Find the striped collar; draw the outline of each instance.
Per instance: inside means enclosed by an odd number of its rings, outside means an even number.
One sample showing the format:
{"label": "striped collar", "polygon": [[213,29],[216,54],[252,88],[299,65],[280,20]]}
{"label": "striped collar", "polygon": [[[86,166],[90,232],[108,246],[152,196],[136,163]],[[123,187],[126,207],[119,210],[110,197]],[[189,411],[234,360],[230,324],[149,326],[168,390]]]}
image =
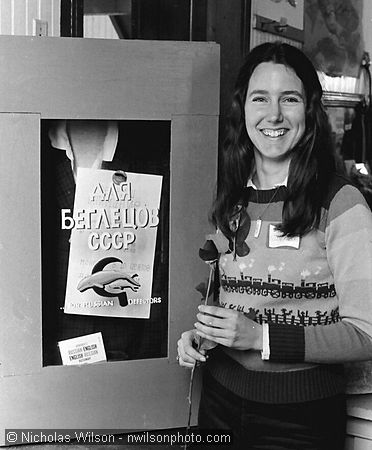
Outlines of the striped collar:
{"label": "striped collar", "polygon": [[[274,185],[269,189],[273,189],[280,186],[285,186],[286,188],[288,181],[288,175],[283,181]],[[253,176],[248,179],[248,181],[246,187],[251,187],[255,190],[259,190],[255,184],[253,182]]]}

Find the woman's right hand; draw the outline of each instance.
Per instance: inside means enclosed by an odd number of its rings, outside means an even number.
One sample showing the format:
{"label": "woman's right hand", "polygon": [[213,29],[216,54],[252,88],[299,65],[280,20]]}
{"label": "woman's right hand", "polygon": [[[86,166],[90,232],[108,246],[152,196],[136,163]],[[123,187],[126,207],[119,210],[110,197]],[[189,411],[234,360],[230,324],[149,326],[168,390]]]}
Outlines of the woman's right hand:
{"label": "woman's right hand", "polygon": [[180,365],[186,367],[193,368],[196,362],[206,362],[206,350],[204,349],[197,350],[201,338],[196,333],[197,329],[193,329],[182,333],[181,337],[178,341],[178,360]]}

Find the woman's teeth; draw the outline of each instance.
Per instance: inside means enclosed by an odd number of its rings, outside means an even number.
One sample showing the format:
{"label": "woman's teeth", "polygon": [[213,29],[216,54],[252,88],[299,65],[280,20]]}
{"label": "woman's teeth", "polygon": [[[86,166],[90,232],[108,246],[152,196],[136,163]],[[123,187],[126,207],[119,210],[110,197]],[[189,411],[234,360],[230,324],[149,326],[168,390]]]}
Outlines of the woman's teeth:
{"label": "woman's teeth", "polygon": [[265,136],[273,137],[277,137],[282,136],[286,133],[286,130],[284,129],[279,129],[275,130],[271,129],[263,129],[262,132]]}

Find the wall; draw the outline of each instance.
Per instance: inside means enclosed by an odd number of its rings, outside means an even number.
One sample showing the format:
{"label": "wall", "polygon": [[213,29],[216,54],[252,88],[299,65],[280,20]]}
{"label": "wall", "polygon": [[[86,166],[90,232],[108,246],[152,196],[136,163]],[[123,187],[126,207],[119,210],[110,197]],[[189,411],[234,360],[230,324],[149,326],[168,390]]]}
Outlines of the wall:
{"label": "wall", "polygon": [[365,46],[366,51],[370,52],[370,56],[372,56],[372,2],[369,0],[364,0],[363,7],[363,31]]}
{"label": "wall", "polygon": [[0,35],[34,35],[34,19],[40,19],[48,22],[48,36],[60,36],[60,0],[0,0]]}

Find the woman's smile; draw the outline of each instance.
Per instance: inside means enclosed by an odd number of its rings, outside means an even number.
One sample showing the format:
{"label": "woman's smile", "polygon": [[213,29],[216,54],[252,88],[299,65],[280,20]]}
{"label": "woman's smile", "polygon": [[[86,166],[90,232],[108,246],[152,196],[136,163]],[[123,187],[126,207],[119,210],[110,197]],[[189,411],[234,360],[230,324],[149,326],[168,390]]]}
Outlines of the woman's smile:
{"label": "woman's smile", "polygon": [[272,129],[266,128],[261,130],[261,132],[266,136],[272,138],[278,138],[285,135],[286,134],[288,130],[284,128],[277,129]]}

